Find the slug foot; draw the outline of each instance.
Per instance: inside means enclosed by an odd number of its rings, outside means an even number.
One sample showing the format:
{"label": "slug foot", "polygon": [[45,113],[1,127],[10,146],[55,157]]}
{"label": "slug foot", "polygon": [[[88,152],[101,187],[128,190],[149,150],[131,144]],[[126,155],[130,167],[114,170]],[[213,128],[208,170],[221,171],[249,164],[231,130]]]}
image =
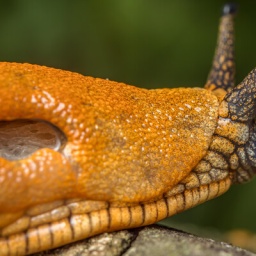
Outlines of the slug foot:
{"label": "slug foot", "polygon": [[187,189],[180,193],[170,196],[166,193],[165,197],[156,201],[134,205],[117,207],[118,203],[111,203],[100,201],[94,201],[78,199],[66,200],[61,200],[50,203],[32,207],[25,211],[22,216],[17,216],[15,221],[7,219],[8,214],[1,214],[2,219],[6,218],[8,225],[4,226],[0,229],[0,241],[1,255],[23,255],[54,248],[101,233],[147,225],[151,224],[183,211],[222,194],[230,187],[231,181],[229,177],[222,180],[190,189]]}

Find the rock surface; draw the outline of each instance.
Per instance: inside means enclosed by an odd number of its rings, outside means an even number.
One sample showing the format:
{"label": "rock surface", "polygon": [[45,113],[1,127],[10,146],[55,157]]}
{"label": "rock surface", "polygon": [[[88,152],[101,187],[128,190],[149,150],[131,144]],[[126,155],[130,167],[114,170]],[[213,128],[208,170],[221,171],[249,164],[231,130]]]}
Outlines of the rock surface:
{"label": "rock surface", "polygon": [[178,256],[226,256],[230,255],[235,256],[252,256],[256,254],[250,252],[223,242],[215,241],[211,239],[199,237],[182,231],[157,225],[152,225],[146,227],[103,234],[87,239],[59,248],[40,253],[32,254],[35,256],[102,256],[139,256],[150,255],[163,256],[167,255]]}

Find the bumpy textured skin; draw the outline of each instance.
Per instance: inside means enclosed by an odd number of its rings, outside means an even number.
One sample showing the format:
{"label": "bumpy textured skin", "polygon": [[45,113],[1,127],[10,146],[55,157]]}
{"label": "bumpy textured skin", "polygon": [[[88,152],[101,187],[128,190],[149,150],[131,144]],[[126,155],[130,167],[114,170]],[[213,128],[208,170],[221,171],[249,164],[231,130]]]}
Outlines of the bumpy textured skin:
{"label": "bumpy textured skin", "polygon": [[94,200],[136,203],[154,200],[180,182],[193,169],[206,153],[216,126],[219,104],[216,96],[204,89],[192,89],[188,88],[148,90],[106,80],[88,77],[66,71],[29,64],[0,63],[0,102],[1,106],[0,120],[29,119],[39,119],[46,120],[59,128],[67,137],[67,143],[62,154],[50,149],[40,149],[28,158],[12,162],[0,158],[0,195],[0,212],[19,210],[38,203],[42,203],[64,198],[81,197]]}
{"label": "bumpy textured skin", "polygon": [[[233,145],[234,151],[230,153],[237,153],[226,155],[227,162],[230,162],[230,168],[234,172],[233,182],[240,183],[246,182],[252,179],[256,172],[256,125],[255,121],[256,91],[256,68],[254,68],[241,83],[234,88],[226,95],[224,100],[220,105],[218,126],[215,132],[222,138],[227,138]],[[218,128],[222,127],[222,129]]]}

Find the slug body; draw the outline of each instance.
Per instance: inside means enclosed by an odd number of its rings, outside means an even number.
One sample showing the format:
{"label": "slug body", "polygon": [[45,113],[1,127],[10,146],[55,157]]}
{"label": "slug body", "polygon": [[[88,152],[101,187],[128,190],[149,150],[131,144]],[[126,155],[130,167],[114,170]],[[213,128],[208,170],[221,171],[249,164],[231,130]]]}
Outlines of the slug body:
{"label": "slug body", "polygon": [[[0,90],[2,110],[0,114],[0,120],[46,120],[61,130],[65,134],[67,141],[61,152],[56,152],[52,149],[42,148],[26,158],[15,161],[8,161],[1,158],[1,167],[10,171],[4,172],[3,181],[10,183],[8,187],[0,186],[0,194],[6,195],[0,199],[0,209],[14,211],[39,203],[66,198],[79,197],[84,197],[91,200],[116,201],[133,203],[154,200],[187,176],[200,160],[205,155],[215,129],[218,112],[218,101],[216,96],[204,89],[172,89],[146,90],[106,80],[92,78],[69,72],[27,64],[20,64],[0,63]],[[7,103],[14,99],[18,100],[16,106]],[[38,168],[38,158],[41,158],[42,164]],[[17,189],[21,195],[17,198]],[[56,91],[56,87],[62,89]],[[50,167],[55,166],[53,171]]]}
{"label": "slug body", "polygon": [[24,255],[56,247],[104,232],[147,225],[192,207],[224,193],[233,182],[243,182],[251,179],[255,172],[256,161],[254,117],[255,111],[255,70],[253,70],[243,82],[234,88],[233,15],[226,6],[220,25],[220,33],[212,69],[204,89],[198,88],[185,88],[148,90],[107,80],[83,76],[75,73],[30,64],[0,63],[0,145],[0,245],[1,255]]}

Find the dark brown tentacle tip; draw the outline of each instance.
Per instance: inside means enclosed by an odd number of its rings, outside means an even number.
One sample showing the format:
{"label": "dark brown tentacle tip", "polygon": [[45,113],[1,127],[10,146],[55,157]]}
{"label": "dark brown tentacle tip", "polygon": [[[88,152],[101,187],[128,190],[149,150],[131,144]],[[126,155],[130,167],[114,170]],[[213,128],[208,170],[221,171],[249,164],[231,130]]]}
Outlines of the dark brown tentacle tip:
{"label": "dark brown tentacle tip", "polygon": [[223,16],[231,14],[236,14],[238,9],[238,5],[235,3],[228,3],[224,5],[222,10],[222,14]]}

